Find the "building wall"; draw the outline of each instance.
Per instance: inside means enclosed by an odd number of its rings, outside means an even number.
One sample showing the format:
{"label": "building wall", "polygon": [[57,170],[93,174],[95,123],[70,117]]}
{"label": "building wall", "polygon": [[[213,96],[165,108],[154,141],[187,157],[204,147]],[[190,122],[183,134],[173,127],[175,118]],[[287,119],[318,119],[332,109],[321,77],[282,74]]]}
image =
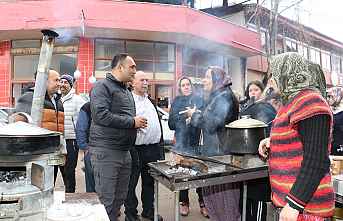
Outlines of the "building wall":
{"label": "building wall", "polygon": [[243,91],[244,83],[244,74],[242,73],[241,62],[239,58],[235,59],[232,59],[230,62],[230,71],[233,84],[232,85],[232,89],[237,92],[237,93],[242,94],[244,90]]}
{"label": "building wall", "polygon": [[4,42],[0,42],[0,106],[6,106],[4,107],[10,106],[10,93],[11,89],[10,85],[11,73],[11,65],[10,46],[10,41],[2,41]]}
{"label": "building wall", "polygon": [[89,78],[92,76],[94,68],[94,40],[86,38],[80,38],[79,49],[78,54],[77,67],[80,72],[81,72],[81,76],[77,84],[77,89],[79,93],[88,93],[91,88],[92,84],[89,82]]}
{"label": "building wall", "polygon": [[264,74],[258,71],[251,70],[247,70],[247,83],[249,83],[249,82],[257,80],[262,81],[262,80],[264,76]]}
{"label": "building wall", "polygon": [[245,21],[244,12],[242,11],[237,13],[236,13],[222,17],[224,19],[232,22],[239,25],[243,26],[245,25]]}

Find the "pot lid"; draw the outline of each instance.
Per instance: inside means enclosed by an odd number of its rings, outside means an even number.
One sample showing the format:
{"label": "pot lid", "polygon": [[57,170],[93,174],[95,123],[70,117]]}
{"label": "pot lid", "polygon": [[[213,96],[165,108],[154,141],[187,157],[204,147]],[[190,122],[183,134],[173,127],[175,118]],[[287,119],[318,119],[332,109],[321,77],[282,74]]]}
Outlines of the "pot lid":
{"label": "pot lid", "polygon": [[0,127],[0,137],[31,137],[52,136],[61,134],[59,132],[51,131],[47,129],[39,127],[35,125],[24,122],[19,121],[14,123],[9,124]]}
{"label": "pot lid", "polygon": [[228,125],[226,125],[226,127],[231,128],[238,128],[242,129],[253,128],[263,128],[268,126],[268,125],[261,121],[250,118],[243,118],[232,122]]}

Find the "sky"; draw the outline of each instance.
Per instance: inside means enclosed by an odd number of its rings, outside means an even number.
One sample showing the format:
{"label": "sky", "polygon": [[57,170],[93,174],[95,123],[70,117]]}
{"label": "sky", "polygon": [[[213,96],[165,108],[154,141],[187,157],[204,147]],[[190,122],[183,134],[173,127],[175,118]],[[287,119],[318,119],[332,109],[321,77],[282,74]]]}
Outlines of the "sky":
{"label": "sky", "polygon": [[[339,41],[343,42],[343,0],[303,0],[299,5],[299,7],[295,6],[291,8],[282,13],[282,15],[296,21],[299,19],[300,23],[313,28],[323,34],[333,38]],[[222,0],[196,0],[196,7],[204,8],[209,7],[222,6]],[[300,0],[280,0],[281,2],[279,11],[291,5]],[[270,0],[260,0],[260,3],[264,1],[265,5],[263,6],[270,8]],[[234,2],[239,3],[245,0],[229,0],[229,2]],[[250,3],[256,3],[256,0],[251,0]]]}

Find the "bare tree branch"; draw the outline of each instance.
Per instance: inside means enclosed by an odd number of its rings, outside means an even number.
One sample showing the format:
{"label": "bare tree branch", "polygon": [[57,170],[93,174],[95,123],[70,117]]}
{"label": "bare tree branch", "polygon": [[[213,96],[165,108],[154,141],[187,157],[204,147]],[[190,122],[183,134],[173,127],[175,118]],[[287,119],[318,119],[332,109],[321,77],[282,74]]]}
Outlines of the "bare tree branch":
{"label": "bare tree branch", "polygon": [[263,5],[266,0],[262,0],[264,1],[261,3],[258,2],[257,4],[254,12],[250,17],[247,23],[246,24],[248,25],[250,23],[254,16],[256,16],[257,13],[260,6]]}

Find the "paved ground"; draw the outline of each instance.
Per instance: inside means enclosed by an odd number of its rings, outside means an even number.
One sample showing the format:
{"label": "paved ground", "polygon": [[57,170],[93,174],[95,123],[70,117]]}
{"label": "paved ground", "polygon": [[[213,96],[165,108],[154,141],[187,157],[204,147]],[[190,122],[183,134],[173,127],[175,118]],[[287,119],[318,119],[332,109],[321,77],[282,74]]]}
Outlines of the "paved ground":
{"label": "paved ground", "polygon": [[[159,188],[159,213],[163,216],[165,221],[170,221],[174,220],[174,200],[173,193],[168,190],[164,186],[160,185]],[[197,195],[193,189],[190,193],[190,200],[191,202],[190,213],[188,217],[181,217],[181,220],[188,221],[208,221],[209,219],[204,218],[199,212],[199,208],[197,199]],[[81,155],[79,158],[76,175],[77,177],[76,184],[77,182],[76,192],[85,192],[85,187],[84,174],[81,169]],[[59,176],[56,185],[56,189],[63,189],[63,183],[59,172]],[[141,191],[140,184],[140,180],[138,186],[136,190],[137,196],[139,196]],[[124,216],[123,215],[119,221],[125,221]],[[169,154],[165,155],[168,159]],[[139,206],[139,211],[141,211],[140,204]]]}

